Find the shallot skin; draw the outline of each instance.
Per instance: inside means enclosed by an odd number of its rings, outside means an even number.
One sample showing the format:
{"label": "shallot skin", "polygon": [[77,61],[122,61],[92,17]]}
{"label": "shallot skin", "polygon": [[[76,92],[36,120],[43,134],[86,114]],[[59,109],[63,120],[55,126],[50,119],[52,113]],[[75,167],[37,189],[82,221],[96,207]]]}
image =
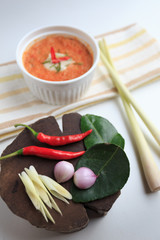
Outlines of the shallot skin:
{"label": "shallot skin", "polygon": [[73,164],[66,161],[61,161],[57,163],[54,168],[54,173],[55,179],[56,179],[58,183],[62,183],[67,181],[71,179],[73,177],[74,173],[74,169]]}
{"label": "shallot skin", "polygon": [[74,174],[74,180],[73,178],[74,183],[78,188],[83,189],[87,189],[91,187],[95,182],[97,178],[97,177],[94,172],[90,169],[86,167],[82,167],[78,169]]}

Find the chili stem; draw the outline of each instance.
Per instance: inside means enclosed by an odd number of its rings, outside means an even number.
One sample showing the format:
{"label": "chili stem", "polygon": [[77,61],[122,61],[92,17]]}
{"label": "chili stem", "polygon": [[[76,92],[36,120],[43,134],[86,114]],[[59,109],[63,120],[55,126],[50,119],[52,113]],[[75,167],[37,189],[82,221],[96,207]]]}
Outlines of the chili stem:
{"label": "chili stem", "polygon": [[38,132],[37,132],[29,126],[24,124],[17,124],[13,125],[16,126],[14,127],[23,126],[29,129],[36,138],[38,134]]}
{"label": "chili stem", "polygon": [[21,149],[17,150],[17,151],[12,153],[5,156],[0,157],[0,161],[1,160],[15,156],[20,155],[24,154],[23,153],[23,149]]}

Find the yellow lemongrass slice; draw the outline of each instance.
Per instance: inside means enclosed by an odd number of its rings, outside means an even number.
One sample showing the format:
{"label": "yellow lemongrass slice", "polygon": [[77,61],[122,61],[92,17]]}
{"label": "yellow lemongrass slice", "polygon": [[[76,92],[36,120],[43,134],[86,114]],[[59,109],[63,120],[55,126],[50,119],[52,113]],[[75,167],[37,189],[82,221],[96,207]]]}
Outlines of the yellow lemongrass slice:
{"label": "yellow lemongrass slice", "polygon": [[25,170],[29,177],[32,181],[37,192],[39,196],[42,200],[48,207],[52,208],[52,205],[47,194],[47,190],[42,182],[39,177],[37,172],[33,166],[29,166],[31,167],[29,169],[25,168]]}
{"label": "yellow lemongrass slice", "polygon": [[55,225],[55,222],[51,215],[44,204],[43,203],[42,201],[41,209],[40,210],[42,214],[48,223],[48,219],[50,219]]}
{"label": "yellow lemongrass slice", "polygon": [[45,192],[46,190],[46,189],[44,185],[39,177],[39,176],[35,168],[33,168],[35,167],[31,165],[28,170],[27,168],[24,169],[32,181],[36,182]]}
{"label": "yellow lemongrass slice", "polygon": [[60,213],[61,217],[63,215],[57,204],[50,194],[47,196],[49,196],[52,206],[56,211]]}
{"label": "yellow lemongrass slice", "polygon": [[[49,219],[54,223],[55,223],[55,222],[45,206],[40,198],[37,193],[32,181],[31,180],[27,174],[24,171],[20,174],[18,174],[25,187],[26,191],[27,194],[33,204],[35,208],[41,212],[45,219],[48,219],[46,218],[46,214]],[[45,216],[44,214],[45,211]],[[49,220],[45,220],[47,221]]]}
{"label": "yellow lemongrass slice", "polygon": [[34,186],[39,196],[44,203],[50,208],[52,208],[52,205],[48,195],[36,182],[32,182],[34,183]]}
{"label": "yellow lemongrass slice", "polygon": [[25,187],[25,189],[28,195],[36,209],[39,210],[40,208],[40,201],[39,201],[40,199],[38,195],[32,182],[26,173],[24,171],[20,174],[18,174]]}
{"label": "yellow lemongrass slice", "polygon": [[[38,184],[43,187],[43,188],[46,192],[51,202],[50,203],[51,208],[53,207],[54,209],[62,215],[62,213],[55,201],[50,194],[48,190],[43,183],[38,173],[34,167],[34,166],[31,165],[29,168],[28,174],[29,173],[30,173],[30,177],[32,177],[32,181],[34,178],[34,183],[36,182]],[[45,201],[44,202],[47,204]]]}
{"label": "yellow lemongrass slice", "polygon": [[54,192],[56,192],[63,196],[64,197],[68,199],[72,199],[72,195],[63,187],[55,181],[47,176],[41,175],[39,175],[41,179],[44,184],[48,189],[50,192],[54,194]]}
{"label": "yellow lemongrass slice", "polygon": [[48,221],[48,219],[45,212],[43,207],[41,205],[40,210],[41,212],[46,221],[47,223]]}
{"label": "yellow lemongrass slice", "polygon": [[56,203],[45,186],[39,176],[35,168],[33,167],[35,166],[30,166],[29,169],[25,168],[25,170],[33,182],[38,194],[39,194],[40,197],[47,206],[51,208],[53,207],[54,209],[62,215],[61,211]]}
{"label": "yellow lemongrass slice", "polygon": [[57,204],[48,191],[48,197],[49,197],[53,208],[62,215],[62,213]]}
{"label": "yellow lemongrass slice", "polygon": [[53,190],[51,190],[51,192],[55,197],[68,204],[70,203],[61,195],[55,191]]}

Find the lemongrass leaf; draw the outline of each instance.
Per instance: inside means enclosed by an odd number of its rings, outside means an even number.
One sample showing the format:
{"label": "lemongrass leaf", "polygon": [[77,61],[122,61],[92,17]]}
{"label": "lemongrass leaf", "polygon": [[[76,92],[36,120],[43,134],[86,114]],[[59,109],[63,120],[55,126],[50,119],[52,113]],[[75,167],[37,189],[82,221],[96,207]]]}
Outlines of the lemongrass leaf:
{"label": "lemongrass leaf", "polygon": [[60,62],[56,65],[55,63],[55,68],[58,73],[61,69],[61,62]]}
{"label": "lemongrass leaf", "polygon": [[51,61],[52,60],[47,60],[43,62],[41,63],[43,64],[50,63]]}
{"label": "lemongrass leaf", "polygon": [[83,65],[83,63],[81,62],[75,62],[72,64],[77,65]]}

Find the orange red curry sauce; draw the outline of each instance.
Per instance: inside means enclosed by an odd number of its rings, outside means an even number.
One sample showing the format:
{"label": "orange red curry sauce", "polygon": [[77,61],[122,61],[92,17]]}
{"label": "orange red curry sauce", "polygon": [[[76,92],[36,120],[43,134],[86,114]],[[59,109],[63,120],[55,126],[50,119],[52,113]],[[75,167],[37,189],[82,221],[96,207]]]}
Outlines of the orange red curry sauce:
{"label": "orange red curry sauce", "polygon": [[[41,79],[52,81],[63,81],[73,79],[80,76],[81,75],[88,71],[91,67],[93,63],[93,58],[92,54],[87,47],[76,38],[72,37],[66,37],[59,35],[50,35],[45,38],[35,42],[34,44],[27,48],[23,55],[23,63],[26,70],[31,74]],[[70,64],[65,70],[57,72],[55,71],[51,71],[45,68],[43,63],[47,58],[50,52],[52,46],[57,54],[57,52],[65,54],[70,57],[78,64]]]}

